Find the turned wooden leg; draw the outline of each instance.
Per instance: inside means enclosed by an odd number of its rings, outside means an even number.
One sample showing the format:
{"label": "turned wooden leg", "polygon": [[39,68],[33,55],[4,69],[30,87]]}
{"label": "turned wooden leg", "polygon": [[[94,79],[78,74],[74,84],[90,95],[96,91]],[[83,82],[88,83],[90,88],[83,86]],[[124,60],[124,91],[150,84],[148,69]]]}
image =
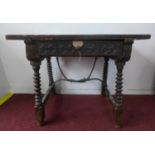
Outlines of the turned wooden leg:
{"label": "turned wooden leg", "polygon": [[103,74],[103,78],[102,87],[102,95],[108,96],[106,95],[108,95],[107,92],[107,80],[108,70],[108,66],[109,58],[105,57],[104,60]]}
{"label": "turned wooden leg", "polygon": [[44,122],[44,118],[45,114],[44,111],[44,107],[42,103],[42,99],[41,88],[41,83],[39,69],[40,71],[40,66],[41,62],[39,61],[31,61],[31,64],[34,71],[34,77],[33,75],[34,83],[35,99],[35,114],[37,122],[40,126],[42,126]]}
{"label": "turned wooden leg", "polygon": [[115,124],[116,128],[119,128],[121,125],[121,121],[122,105],[122,96],[123,80],[123,75],[122,71],[123,73],[123,68],[125,64],[125,62],[123,61],[118,61],[114,62],[116,63],[117,70],[116,83],[115,102],[114,108],[115,112]]}
{"label": "turned wooden leg", "polygon": [[[46,58],[47,62],[47,68],[49,81],[49,85],[50,87],[53,83],[54,85],[53,72],[52,71],[51,58],[49,57]],[[56,86],[53,86],[52,91],[53,94],[55,95],[56,94],[55,87]]]}

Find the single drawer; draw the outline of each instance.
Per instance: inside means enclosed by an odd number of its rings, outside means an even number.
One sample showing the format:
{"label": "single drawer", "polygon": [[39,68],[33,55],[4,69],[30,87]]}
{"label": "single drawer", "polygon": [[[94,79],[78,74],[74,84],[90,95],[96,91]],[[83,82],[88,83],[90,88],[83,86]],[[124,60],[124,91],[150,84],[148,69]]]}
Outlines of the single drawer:
{"label": "single drawer", "polygon": [[69,56],[90,56],[88,57],[95,56],[118,56],[122,54],[123,44],[121,41],[78,41],[80,40],[72,41],[65,41],[62,40],[58,41],[38,41],[37,40],[36,45],[38,49],[39,55],[44,57],[47,56]]}

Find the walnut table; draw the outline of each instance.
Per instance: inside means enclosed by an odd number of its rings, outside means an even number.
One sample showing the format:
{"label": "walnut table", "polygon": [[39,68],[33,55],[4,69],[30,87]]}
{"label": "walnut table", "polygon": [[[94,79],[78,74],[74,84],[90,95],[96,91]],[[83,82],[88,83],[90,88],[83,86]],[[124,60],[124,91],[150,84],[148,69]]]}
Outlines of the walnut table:
{"label": "walnut table", "polygon": [[[6,38],[10,40],[24,40],[26,47],[26,54],[27,58],[30,62],[34,71],[34,77],[35,99],[35,112],[37,121],[39,125],[43,125],[45,112],[44,111],[44,106],[47,100],[50,93],[55,94],[55,87],[52,72],[51,57],[76,57],[80,56],[85,57],[104,57],[103,77],[102,82],[102,95],[105,95],[112,101],[114,109],[115,117],[115,126],[120,128],[121,123],[122,101],[122,76],[123,68],[126,62],[130,60],[131,55],[132,47],[134,40],[145,39],[150,39],[151,35],[140,35],[7,35]],[[108,63],[109,59],[114,59],[117,71],[116,78],[116,91],[113,97],[108,90],[107,85],[107,81]],[[47,59],[47,67],[49,79],[49,87],[45,95],[42,97],[40,75],[39,71],[42,59]]]}

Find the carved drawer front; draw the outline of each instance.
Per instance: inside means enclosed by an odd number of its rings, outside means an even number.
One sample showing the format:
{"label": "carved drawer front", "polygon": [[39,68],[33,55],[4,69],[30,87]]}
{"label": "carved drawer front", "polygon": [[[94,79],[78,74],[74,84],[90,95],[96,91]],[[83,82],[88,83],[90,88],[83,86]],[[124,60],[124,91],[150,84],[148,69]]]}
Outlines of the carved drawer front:
{"label": "carved drawer front", "polygon": [[121,41],[120,42],[118,41],[82,41],[76,40],[78,41],[41,41],[36,43],[38,48],[39,54],[41,56],[118,56],[122,54],[122,49],[123,45]]}

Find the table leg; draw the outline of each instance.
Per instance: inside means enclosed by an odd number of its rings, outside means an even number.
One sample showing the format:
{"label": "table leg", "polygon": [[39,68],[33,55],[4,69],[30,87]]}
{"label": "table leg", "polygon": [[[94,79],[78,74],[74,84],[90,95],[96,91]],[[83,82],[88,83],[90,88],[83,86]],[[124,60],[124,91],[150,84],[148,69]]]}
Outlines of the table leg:
{"label": "table leg", "polygon": [[[49,57],[46,58],[47,62],[47,68],[49,80],[49,85],[50,87],[53,83],[54,84],[53,74],[51,62],[51,58]],[[54,85],[52,88],[52,93],[55,95],[56,94],[55,87]]]}
{"label": "table leg", "polygon": [[107,90],[107,80],[108,70],[108,66],[109,58],[105,57],[104,60],[103,74],[103,78],[102,87],[102,95],[108,96],[106,95],[108,95]]}
{"label": "table leg", "polygon": [[115,95],[115,106],[114,104],[115,108],[114,106],[115,114],[115,122],[116,128],[119,128],[121,126],[121,122],[122,106],[122,96],[123,80],[123,70],[125,63],[124,61],[117,61],[115,62],[117,70],[116,81],[116,87],[115,92],[116,90]]}
{"label": "table leg", "polygon": [[44,117],[45,113],[44,110],[44,105],[42,103],[42,98],[41,87],[41,83],[39,70],[40,70],[41,61],[31,61],[31,64],[34,71],[34,77],[33,75],[34,83],[35,99],[35,114],[37,121],[37,123],[41,126],[43,125],[44,121]]}

